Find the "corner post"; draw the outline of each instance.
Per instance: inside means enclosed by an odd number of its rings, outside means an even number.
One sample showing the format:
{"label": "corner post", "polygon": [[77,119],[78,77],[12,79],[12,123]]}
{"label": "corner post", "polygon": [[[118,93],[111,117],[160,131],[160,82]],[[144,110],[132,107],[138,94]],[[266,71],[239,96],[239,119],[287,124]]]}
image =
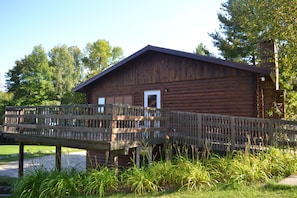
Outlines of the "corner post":
{"label": "corner post", "polygon": [[230,124],[231,126],[231,151],[234,151],[235,149],[236,138],[235,137],[235,119],[232,115]]}
{"label": "corner post", "polygon": [[21,142],[19,144],[19,166],[18,173],[19,177],[22,177],[23,176],[24,168],[24,144],[25,143]]}
{"label": "corner post", "polygon": [[58,145],[56,147],[55,165],[57,170],[60,171],[61,169],[61,147],[62,146]]}

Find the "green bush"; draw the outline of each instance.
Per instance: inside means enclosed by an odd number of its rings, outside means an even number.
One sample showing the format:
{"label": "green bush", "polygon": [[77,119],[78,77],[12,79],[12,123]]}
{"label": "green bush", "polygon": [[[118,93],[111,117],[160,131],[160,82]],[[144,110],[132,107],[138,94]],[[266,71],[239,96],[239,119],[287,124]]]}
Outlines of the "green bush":
{"label": "green bush", "polygon": [[80,194],[80,187],[82,186],[81,182],[81,178],[80,173],[73,169],[69,170],[65,170],[59,171],[56,170],[48,173],[47,175],[48,175],[41,183],[40,189],[40,193],[39,197],[65,197],[69,196],[78,195]]}
{"label": "green bush", "polygon": [[83,192],[87,195],[94,195],[102,197],[104,197],[106,192],[110,192],[115,191],[118,189],[119,181],[117,176],[116,175],[116,170],[114,169],[109,169],[106,167],[101,168],[103,169],[97,170],[94,169],[85,174],[84,178],[84,182],[83,182],[85,187]]}
{"label": "green bush", "polygon": [[43,169],[37,169],[39,170],[35,170],[29,173],[25,176],[21,178],[17,181],[15,186],[14,189],[13,194],[15,197],[24,198],[28,198],[39,197],[40,193],[40,187],[42,182],[49,174],[50,173]]}
{"label": "green bush", "polygon": [[226,188],[239,189],[245,186],[252,186],[256,184],[264,184],[272,180],[276,180],[297,172],[297,161],[296,154],[292,152],[285,152],[282,150],[270,148],[266,151],[255,153],[241,152],[241,151],[230,153],[224,157],[218,155],[212,154],[201,160],[190,160],[186,157],[178,156],[172,161],[162,161],[154,162],[148,166],[140,168],[134,166],[120,172],[116,169],[111,169],[104,167],[98,170],[89,170],[86,172],[78,172],[74,170],[48,171],[41,169],[31,172],[18,180],[14,189],[14,193],[15,197],[57,197],[80,196],[98,196],[103,197],[107,194],[118,192],[123,192],[118,189],[125,190],[124,192],[133,192],[138,195],[143,195],[151,193],[156,194],[162,191],[193,190],[200,190]]}
{"label": "green bush", "polygon": [[184,158],[180,156],[175,160],[176,166],[174,174],[175,180],[180,182],[180,189],[193,190],[201,190],[210,187],[214,186],[216,182],[212,179],[210,174],[206,168],[200,161],[195,161],[193,162]]}
{"label": "green bush", "polygon": [[133,193],[140,195],[144,195],[148,193],[156,193],[160,190],[160,186],[157,183],[156,178],[153,177],[153,174],[150,174],[150,172],[149,168],[138,168],[134,166],[125,171],[122,176],[122,181],[124,185],[130,188]]}

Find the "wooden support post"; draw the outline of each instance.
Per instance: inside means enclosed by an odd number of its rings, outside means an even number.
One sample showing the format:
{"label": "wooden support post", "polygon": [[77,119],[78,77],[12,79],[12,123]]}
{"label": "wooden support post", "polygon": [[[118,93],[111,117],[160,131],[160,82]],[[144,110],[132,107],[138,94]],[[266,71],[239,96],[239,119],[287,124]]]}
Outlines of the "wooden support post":
{"label": "wooden support post", "polygon": [[108,149],[105,153],[105,164],[107,167],[109,163],[109,159],[110,153]]}
{"label": "wooden support post", "polygon": [[202,148],[204,147],[203,138],[202,123],[202,118],[201,114],[197,114],[197,131],[198,135],[197,133],[198,139],[198,148]]}
{"label": "wooden support post", "polygon": [[235,150],[235,145],[236,141],[235,134],[235,118],[233,117],[231,117],[231,124],[230,122],[231,128],[231,151]]}
{"label": "wooden support post", "polygon": [[[269,120],[268,123],[268,145],[271,146],[272,146],[273,142],[273,135],[274,131],[277,132],[276,127],[278,130],[278,125],[277,127],[273,125],[273,122]],[[276,123],[275,121],[275,125],[277,125]],[[267,145],[266,146],[267,148]]]}
{"label": "wooden support post", "polygon": [[24,144],[25,143],[21,142],[19,144],[19,166],[18,173],[19,177],[22,177],[23,176],[24,168]]}
{"label": "wooden support post", "polygon": [[118,168],[118,156],[117,155],[113,155],[112,158],[112,160],[114,168]]}
{"label": "wooden support post", "polygon": [[150,146],[146,149],[148,149],[148,162],[150,166],[152,163],[153,157],[152,154],[153,156],[152,152],[153,148],[152,150],[152,146]]}
{"label": "wooden support post", "polygon": [[58,146],[57,144],[56,149],[56,155],[55,158],[56,156],[55,160],[56,168],[59,172],[61,169],[61,146]]}
{"label": "wooden support post", "polygon": [[140,148],[138,147],[136,147],[136,154],[135,159],[136,157],[136,163],[135,161],[137,168],[140,168]]}

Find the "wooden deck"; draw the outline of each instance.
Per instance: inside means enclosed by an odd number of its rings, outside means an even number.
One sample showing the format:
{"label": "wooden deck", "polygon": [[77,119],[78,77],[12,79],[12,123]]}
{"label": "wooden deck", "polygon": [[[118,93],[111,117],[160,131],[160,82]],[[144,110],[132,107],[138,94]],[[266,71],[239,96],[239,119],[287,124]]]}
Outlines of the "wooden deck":
{"label": "wooden deck", "polygon": [[145,141],[152,144],[164,143],[167,137],[173,143],[193,145],[201,150],[207,146],[210,150],[223,151],[241,149],[248,147],[252,149],[262,149],[268,145],[283,146],[296,146],[297,134],[297,121],[277,120],[230,116],[181,112],[139,107],[124,105],[113,104],[111,105],[71,105],[67,106],[7,107],[5,115],[4,132],[4,137],[16,139],[21,142],[27,143],[53,145],[65,146],[77,148],[114,151],[121,150],[127,151],[130,148],[138,147],[141,141]]}
{"label": "wooden deck", "polygon": [[53,145],[57,145],[88,149],[105,150],[119,150],[132,148],[137,146],[140,140],[145,139],[156,142],[161,140],[161,136],[169,127],[164,127],[167,122],[168,116],[160,110],[140,107],[133,107],[125,105],[77,105],[73,106],[64,106],[12,107],[7,107],[5,113],[4,136],[16,139],[20,142]]}

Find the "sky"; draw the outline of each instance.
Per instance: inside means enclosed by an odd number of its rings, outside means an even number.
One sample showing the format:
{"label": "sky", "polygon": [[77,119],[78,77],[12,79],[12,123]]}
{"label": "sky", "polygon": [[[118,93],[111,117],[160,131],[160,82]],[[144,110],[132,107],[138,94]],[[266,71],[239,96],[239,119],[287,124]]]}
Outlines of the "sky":
{"label": "sky", "polygon": [[41,44],[47,53],[54,47],[58,45],[77,46],[83,51],[87,43],[103,39],[107,40],[113,47],[117,46],[122,48],[125,58],[148,45],[152,45],[172,49],[188,52],[193,52],[201,41],[211,52],[216,54],[216,50],[212,43],[212,38],[207,34],[219,29],[219,22],[217,18],[217,14],[220,10],[221,4],[226,0],[210,0],[208,1],[198,0],[85,0],[3,0],[0,3],[0,88],[3,92],[5,84],[5,74],[15,66],[15,61],[20,60],[31,53],[34,46]]}

